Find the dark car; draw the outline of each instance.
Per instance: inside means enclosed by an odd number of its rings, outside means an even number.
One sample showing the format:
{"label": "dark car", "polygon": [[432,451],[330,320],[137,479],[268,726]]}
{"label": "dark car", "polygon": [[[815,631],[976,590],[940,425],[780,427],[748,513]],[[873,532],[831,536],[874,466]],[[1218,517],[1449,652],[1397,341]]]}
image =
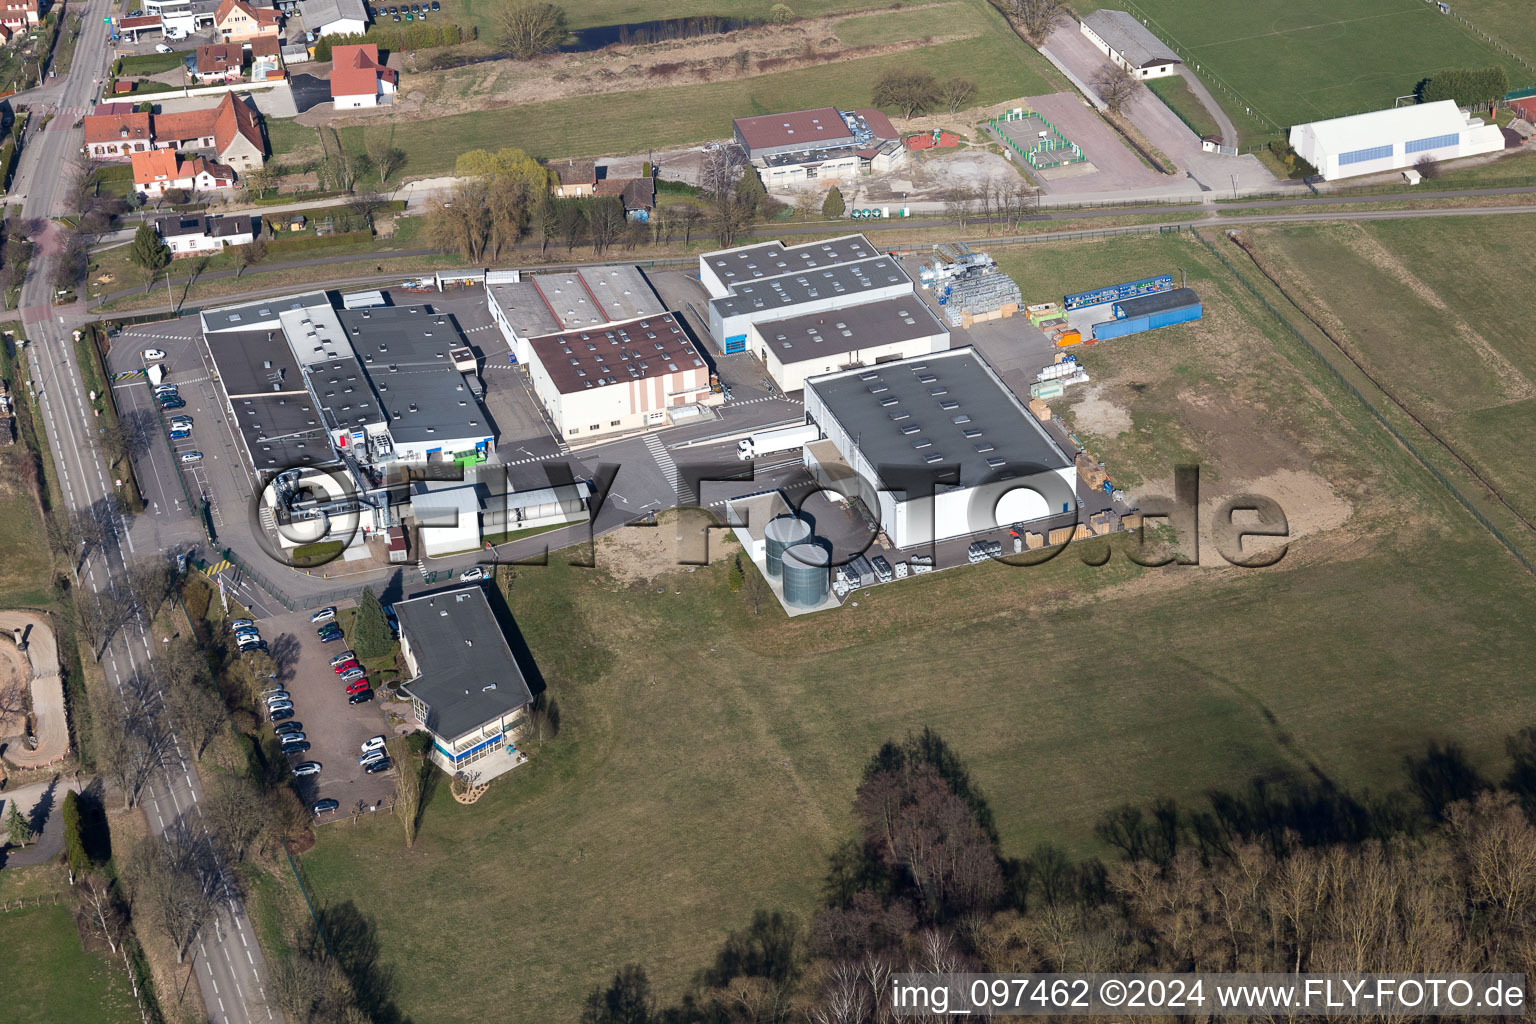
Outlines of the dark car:
{"label": "dark car", "polygon": [[282,724],[275,727],[274,732],[280,736],[297,732],[302,732],[302,723],[287,721]]}
{"label": "dark car", "polygon": [[343,631],[333,623],[329,623],[318,628],[316,632],[319,637],[337,637],[341,636]]}
{"label": "dark car", "polygon": [[306,752],[310,749],[310,743],[306,740],[296,742],[281,744],[281,752],[286,755],[293,755]]}
{"label": "dark car", "polygon": [[374,693],[372,689],[365,689],[349,696],[348,701],[349,705],[355,705],[370,701],[374,698]]}
{"label": "dark car", "polygon": [[185,400],[176,396],[172,396],[160,400],[160,405],[163,410],[167,410],[183,408],[186,406]]}
{"label": "dark car", "polygon": [[328,643],[343,639],[343,635],[339,630],[334,633],[323,633],[319,635],[319,639],[324,643]]}
{"label": "dark car", "polygon": [[431,0],[430,8],[434,13],[438,12],[442,9],[438,0]]}
{"label": "dark car", "polygon": [[331,798],[326,798],[316,802],[312,806],[312,812],[316,817],[324,813],[336,811],[339,807],[339,802]]}
{"label": "dark car", "polygon": [[374,774],[389,770],[393,764],[387,757],[380,760],[376,760],[365,765],[364,769],[367,774]]}
{"label": "dark car", "polygon": [[272,712],[269,716],[272,722],[277,722],[293,718],[294,713],[293,709],[283,709]]}

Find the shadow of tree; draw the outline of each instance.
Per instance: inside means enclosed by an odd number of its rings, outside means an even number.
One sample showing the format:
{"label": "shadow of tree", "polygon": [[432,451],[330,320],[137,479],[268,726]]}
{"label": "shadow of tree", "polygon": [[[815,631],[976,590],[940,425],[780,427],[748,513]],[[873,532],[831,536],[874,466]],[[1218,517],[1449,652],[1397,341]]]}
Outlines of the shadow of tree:
{"label": "shadow of tree", "polygon": [[409,1020],[393,1003],[399,985],[393,968],[381,962],[377,924],[350,900],[320,909],[318,923],[331,955],[347,976],[353,986],[359,1008],[376,1024],[409,1024]]}

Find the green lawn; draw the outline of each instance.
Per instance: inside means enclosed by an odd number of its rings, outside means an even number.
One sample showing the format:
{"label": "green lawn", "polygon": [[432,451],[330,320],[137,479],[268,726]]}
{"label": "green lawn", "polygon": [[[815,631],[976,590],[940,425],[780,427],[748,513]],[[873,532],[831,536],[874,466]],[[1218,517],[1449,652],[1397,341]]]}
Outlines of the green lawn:
{"label": "green lawn", "polygon": [[1527,516],[1536,519],[1536,464],[1529,454],[1536,449],[1536,341],[1518,305],[1507,302],[1507,294],[1524,286],[1523,253],[1528,252],[1528,230],[1521,218],[1489,217],[1434,224],[1412,220],[1292,228],[1264,227],[1254,234],[1262,251],[1274,255],[1316,304],[1338,321],[1345,342],[1397,396],[1442,434]]}
{"label": "green lawn", "polygon": [[1151,28],[1209,81],[1223,84],[1242,99],[1213,91],[1245,133],[1244,105],[1250,105],[1279,130],[1296,123],[1393,106],[1396,97],[1412,93],[1417,82],[1443,68],[1506,65],[1512,82],[1524,82],[1531,74],[1423,0],[1297,0],[1281,5],[1205,0],[1093,0],[1080,6],[1081,13],[1097,8],[1123,9],[1149,21]]}
{"label": "green lawn", "polygon": [[[568,25],[573,29],[712,15],[742,18],[766,19],[773,4],[770,0],[666,0],[665,4],[653,0],[595,0],[589,3],[567,6]],[[442,0],[443,16],[463,24],[477,26],[483,40],[495,35],[492,13],[495,0]],[[788,5],[802,18],[886,6],[872,0],[799,0]]]}
{"label": "green lawn", "polygon": [[[1200,99],[1191,89],[1183,77],[1178,75],[1146,81],[1147,88],[1166,105],[1197,135],[1203,138],[1210,135],[1219,136],[1223,134],[1215,118]],[[1235,144],[1236,140],[1224,140],[1227,145]]]}
{"label": "green lawn", "polygon": [[[414,850],[403,851],[397,821],[323,830],[302,864],[319,900],[354,900],[378,921],[382,959],[396,973],[399,1008],[417,1022],[576,1019],[584,992],[626,962],[641,960],[669,999],[757,906],[811,915],[827,854],[853,831],[848,809],[863,765],[882,741],[930,725],[966,760],[995,813],[1005,853],[1017,857],[1050,840],[1079,855],[1101,852],[1091,828],[1109,807],[1168,796],[1184,801],[1252,779],[1325,778],[1356,791],[1400,786],[1402,760],[1433,738],[1459,742],[1483,766],[1502,760],[1502,738],[1536,716],[1528,669],[1536,644],[1524,620],[1536,586],[1186,234],[992,250],[1032,300],[1163,271],[1185,272],[1206,303],[1206,320],[1086,350],[1090,371],[1132,414],[1131,431],[1088,439],[1119,477],[1164,478],[1179,457],[1196,457],[1213,481],[1281,468],[1324,479],[1354,517],[1341,528],[1302,539],[1274,570],[1132,568],[1120,554],[1096,570],[1069,555],[1032,570],[985,564],[861,592],[857,606],[788,621],[775,607],[754,618],[728,589],[723,565],[666,576],[659,584],[622,584],[599,569],[523,567],[505,581],[509,605],[562,713],[563,733],[471,807],[458,806],[439,785]],[[451,939],[477,922],[495,932],[466,959]],[[1299,525],[1316,510],[1293,499],[1287,511]]]}
{"label": "green lawn", "polygon": [[[26,446],[31,441],[22,430],[23,420],[17,418],[16,445],[0,450],[0,521],[7,525],[0,533],[0,608],[50,606],[53,599],[49,588],[53,562],[41,511],[36,498],[37,485],[32,482],[32,460]],[[0,374],[10,383],[12,396],[19,403],[26,402],[25,389],[21,385],[21,372],[8,342],[0,347]],[[9,322],[0,326],[15,331],[17,337],[25,336],[19,323]]]}
{"label": "green lawn", "polygon": [[981,11],[971,3],[949,3],[907,10],[867,12],[838,21],[833,27],[838,39],[848,46],[865,46],[924,39],[933,37],[980,34],[992,27]]}
{"label": "green lawn", "polygon": [[[579,97],[397,124],[395,141],[408,155],[403,175],[426,176],[450,171],[458,154],[469,149],[517,146],[542,158],[624,153],[694,144],[729,135],[731,118],[833,104],[846,108],[870,105],[874,79],[888,66],[909,66],[925,69],[940,79],[960,74],[979,82],[978,105],[1051,92],[1054,74],[1036,52],[999,28],[976,38],[927,47],[894,57],[874,57],[720,83],[672,87],[601,95],[602,131],[593,130],[593,98]],[[342,129],[348,146],[361,148],[362,126]],[[297,133],[283,134],[284,143],[297,141]]]}
{"label": "green lawn", "polygon": [[183,66],[184,59],[192,54],[185,52],[176,52],[165,54],[150,52],[144,54],[122,56],[122,76],[148,76],[178,69]]}
{"label": "green lawn", "polygon": [[[1492,36],[1532,65],[1536,65],[1536,21],[1531,18],[1532,9],[1527,0],[1458,0],[1453,9],[1457,13],[1468,18],[1480,30]],[[1511,71],[1511,80],[1517,87],[1536,85],[1536,74],[1527,67],[1520,76]]]}
{"label": "green lawn", "polygon": [[103,945],[101,953],[83,951],[68,903],[0,913],[0,949],[6,950],[6,1004],[10,1018],[43,1024],[77,1024],[82,1021],[137,1024],[140,1018],[130,981],[119,959],[113,958]]}

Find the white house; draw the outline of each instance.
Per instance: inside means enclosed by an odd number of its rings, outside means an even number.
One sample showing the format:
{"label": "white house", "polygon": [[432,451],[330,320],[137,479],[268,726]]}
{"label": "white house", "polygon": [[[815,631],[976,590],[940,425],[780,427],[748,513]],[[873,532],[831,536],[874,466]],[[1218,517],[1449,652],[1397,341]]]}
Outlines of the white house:
{"label": "white house", "polygon": [[397,84],[397,73],[380,62],[376,44],[335,46],[332,51],[332,67],[330,83],[334,109],[357,109],[392,104]]}
{"label": "white house", "polygon": [[1505,145],[1502,130],[1462,111],[1453,100],[1394,108],[1292,126],[1288,141],[1297,154],[1317,168],[1325,180],[1385,172],[1411,167],[1425,158],[1442,161],[1500,151]]}
{"label": "white house", "polygon": [[175,257],[204,253],[216,253],[227,247],[251,244],[259,230],[257,218],[249,215],[237,216],[176,216],[159,218],[155,223],[156,230]]}
{"label": "white house", "polygon": [[1177,73],[1182,62],[1174,55],[1172,50],[1134,16],[1124,11],[1098,10],[1084,17],[1080,23],[1081,33],[1116,64],[1128,70],[1139,80],[1169,76]]}

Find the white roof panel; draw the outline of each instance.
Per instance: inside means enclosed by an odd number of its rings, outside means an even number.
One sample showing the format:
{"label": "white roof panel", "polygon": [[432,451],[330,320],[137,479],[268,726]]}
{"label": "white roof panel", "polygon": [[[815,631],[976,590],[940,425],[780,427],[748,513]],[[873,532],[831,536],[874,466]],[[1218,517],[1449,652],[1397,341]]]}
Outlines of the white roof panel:
{"label": "white roof panel", "polygon": [[1468,127],[1455,100],[1444,100],[1431,103],[1388,109],[1315,122],[1302,126],[1311,130],[1319,146],[1329,153],[1351,152],[1411,140],[1460,133]]}

